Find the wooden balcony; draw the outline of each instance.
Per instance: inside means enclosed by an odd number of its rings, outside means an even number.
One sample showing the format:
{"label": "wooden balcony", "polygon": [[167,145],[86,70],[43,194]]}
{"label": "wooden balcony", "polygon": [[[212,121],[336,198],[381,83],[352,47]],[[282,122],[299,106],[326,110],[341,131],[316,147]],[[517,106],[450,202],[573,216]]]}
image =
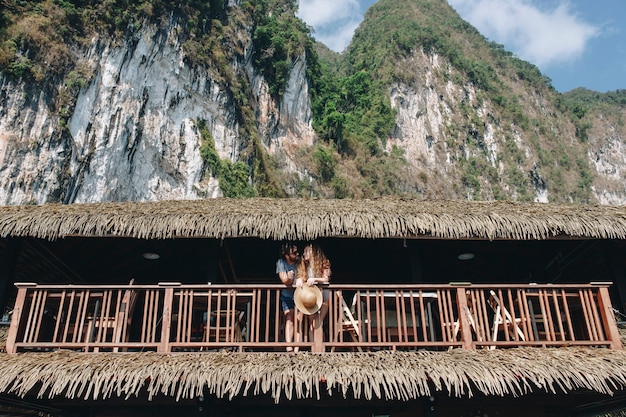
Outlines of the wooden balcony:
{"label": "wooden balcony", "polygon": [[408,285],[329,285],[329,311],[321,326],[309,331],[311,316],[297,315],[295,341],[288,344],[283,337],[283,316],[279,301],[281,285],[183,285],[176,283],[119,286],[91,285],[42,285],[19,283],[7,343],[7,353],[66,349],[94,352],[154,351],[164,353],[187,351],[207,352],[225,349],[238,352],[285,351],[288,346],[297,347],[302,351],[323,352],[383,350],[445,350],[453,348],[474,349],[486,348],[584,346],[615,349],[622,348],[609,294],[610,283],[558,285],[474,285],[467,283]]}

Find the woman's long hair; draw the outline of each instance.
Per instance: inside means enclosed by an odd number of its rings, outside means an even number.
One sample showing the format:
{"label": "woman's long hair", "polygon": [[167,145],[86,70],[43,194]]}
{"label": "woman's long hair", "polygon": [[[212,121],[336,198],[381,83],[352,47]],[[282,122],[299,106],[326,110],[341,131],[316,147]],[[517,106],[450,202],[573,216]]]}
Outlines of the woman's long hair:
{"label": "woman's long hair", "polygon": [[[322,277],[324,269],[330,269],[331,262],[326,256],[321,248],[317,244],[309,243],[304,246],[301,255],[301,259],[298,265],[297,272],[297,277],[302,278],[305,282],[308,277],[307,269],[310,264],[313,273],[313,277],[318,278]],[[310,260],[306,263],[304,254],[308,247],[311,247],[311,255]]]}

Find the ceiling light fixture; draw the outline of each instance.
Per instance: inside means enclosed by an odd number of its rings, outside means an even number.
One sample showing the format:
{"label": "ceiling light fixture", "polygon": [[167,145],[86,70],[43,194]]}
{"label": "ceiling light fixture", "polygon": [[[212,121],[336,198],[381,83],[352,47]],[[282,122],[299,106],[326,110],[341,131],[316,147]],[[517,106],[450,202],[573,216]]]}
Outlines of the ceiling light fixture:
{"label": "ceiling light fixture", "polygon": [[466,252],[467,253],[463,253],[459,254],[457,258],[462,261],[470,260],[474,258],[475,257],[474,253]]}
{"label": "ceiling light fixture", "polygon": [[152,252],[145,252],[147,253],[143,253],[142,256],[144,259],[151,260],[156,260],[160,258],[160,256],[158,253]]}

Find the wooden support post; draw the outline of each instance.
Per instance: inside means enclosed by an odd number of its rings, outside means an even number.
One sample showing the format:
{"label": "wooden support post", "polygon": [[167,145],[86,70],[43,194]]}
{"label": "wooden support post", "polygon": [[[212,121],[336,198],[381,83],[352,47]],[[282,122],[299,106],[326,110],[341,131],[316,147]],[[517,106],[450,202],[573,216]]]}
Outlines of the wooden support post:
{"label": "wooden support post", "polygon": [[468,309],[467,298],[466,294],[467,288],[465,287],[460,287],[456,289],[457,299],[458,313],[458,317],[460,325],[462,348],[465,349],[473,350],[476,348],[474,342],[472,338],[472,332],[471,328],[468,313],[467,315]]}
{"label": "wooden support post", "polygon": [[32,283],[15,283],[18,290],[10,325],[6,343],[6,349],[7,353],[16,353],[16,349],[15,345],[18,331],[21,320],[21,316],[24,309],[28,289],[36,287],[36,284]]}
{"label": "wooden support post", "polygon": [[314,328],[313,333],[314,340],[313,341],[312,352],[324,352],[324,334],[322,324],[321,316],[319,312],[314,314],[312,318],[313,320],[313,324]]}
{"label": "wooden support post", "polygon": [[174,297],[174,287],[179,287],[181,283],[159,283],[159,286],[166,286],[165,291],[163,304],[162,327],[160,342],[156,352],[160,353],[169,353],[169,343],[171,330],[173,301]]}
{"label": "wooden support post", "polygon": [[610,349],[622,350],[622,344],[620,338],[619,331],[614,316],[612,304],[610,299],[610,295],[607,287],[600,287],[598,290],[598,304],[604,329],[607,337],[610,342]]}

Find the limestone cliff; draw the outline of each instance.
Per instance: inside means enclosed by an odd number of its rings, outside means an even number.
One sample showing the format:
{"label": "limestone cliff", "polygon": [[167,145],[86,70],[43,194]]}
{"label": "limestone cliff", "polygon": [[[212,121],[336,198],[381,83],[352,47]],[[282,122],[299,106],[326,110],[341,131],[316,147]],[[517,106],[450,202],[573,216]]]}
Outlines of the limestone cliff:
{"label": "limestone cliff", "polygon": [[[525,89],[518,81],[511,82],[511,90],[515,91],[525,113],[535,120],[535,126],[525,129],[516,124],[505,124],[498,120],[498,106],[490,100],[478,98],[480,92],[471,85],[459,85],[449,81],[442,81],[442,72],[448,79],[454,77],[454,71],[447,62],[437,55],[418,52],[404,64],[412,74],[411,83],[395,83],[390,90],[391,104],[397,111],[395,130],[391,134],[386,147],[397,146],[403,149],[412,171],[412,179],[425,197],[433,198],[460,198],[489,200],[498,198],[515,199],[522,197],[539,202],[559,201],[580,202],[584,178],[590,181],[590,193],[585,198],[587,202],[615,205],[626,204],[626,127],[622,121],[626,116],[626,109],[618,106],[597,109],[585,117],[590,126],[583,141],[577,136],[575,124],[541,94]],[[533,195],[520,196],[525,190],[518,181],[526,182]],[[474,178],[478,184],[467,184]],[[478,163],[468,167],[467,161]],[[472,193],[479,188],[478,196]]]}
{"label": "limestone cliff", "polygon": [[[393,67],[394,75],[383,91],[394,112],[393,129],[377,138],[383,153],[371,146],[371,155],[358,149],[341,150],[338,142],[317,136],[314,125],[315,66],[304,51],[290,52],[285,78],[270,74],[267,64],[278,58],[276,49],[255,50],[253,28],[259,25],[250,4],[231,0],[223,8],[231,16],[211,29],[218,34],[197,44],[207,48],[208,59],[199,63],[183,45],[191,38],[180,17],[172,16],[158,24],[147,20],[129,26],[123,36],[95,33],[81,44],[71,45],[72,71],[42,80],[0,72],[0,204],[79,203],[83,202],[214,198],[223,194],[225,180],[211,171],[210,148],[220,160],[245,163],[247,180],[259,195],[342,197],[374,197],[391,189],[405,195],[432,198],[491,200],[500,199],[611,204],[626,204],[626,110],[623,105],[599,106],[575,120],[559,105],[563,98],[542,81],[528,81],[536,72],[479,38],[464,43],[471,54],[488,56],[494,62],[461,62],[465,69],[444,54],[418,43],[404,48],[400,58],[383,50],[385,68],[361,69],[381,79]],[[344,58],[351,63],[372,52],[364,46],[375,27],[384,27],[395,12],[407,15],[399,5],[385,0],[371,10]],[[398,33],[380,43],[405,42]],[[273,182],[274,191],[263,189],[259,181]],[[483,65],[492,80],[479,78]],[[29,50],[19,50],[14,59],[27,56]],[[467,23],[455,25],[467,31]],[[438,13],[452,13],[449,7]],[[384,165],[389,159],[398,165]],[[274,11],[265,11],[270,20]]]}
{"label": "limestone cliff", "polygon": [[[91,69],[92,78],[79,92],[65,128],[61,117],[43,91],[32,85],[0,78],[1,99],[0,125],[0,204],[17,204],[55,202],[72,203],[106,201],[182,199],[194,199],[220,196],[217,179],[205,175],[204,162],[200,155],[201,139],[197,127],[197,120],[205,121],[220,157],[235,161],[239,159],[243,144],[231,96],[208,72],[185,64],[177,26],[175,22],[164,30],[149,26],[119,44],[108,38],[94,38],[79,62]],[[305,77],[306,61],[298,58],[293,64],[283,100],[278,103],[269,96],[267,85],[254,69],[247,50],[245,61],[239,63],[250,80],[252,101],[256,103],[257,125],[268,150],[282,159],[286,167],[296,170],[289,158],[291,142],[312,142],[311,114]]]}

